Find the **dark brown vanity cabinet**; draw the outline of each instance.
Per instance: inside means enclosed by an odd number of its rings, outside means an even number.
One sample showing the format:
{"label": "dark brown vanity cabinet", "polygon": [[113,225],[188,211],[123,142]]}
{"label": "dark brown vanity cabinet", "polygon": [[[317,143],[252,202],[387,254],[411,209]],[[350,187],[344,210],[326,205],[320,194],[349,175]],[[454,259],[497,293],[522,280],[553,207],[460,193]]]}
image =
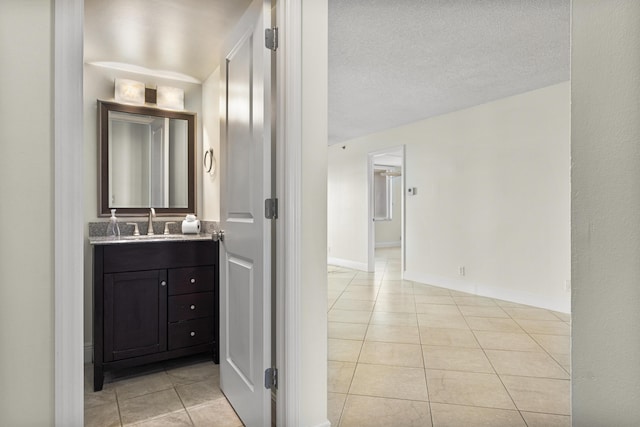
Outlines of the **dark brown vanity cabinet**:
{"label": "dark brown vanity cabinet", "polygon": [[218,364],[218,303],[219,299],[218,274],[218,243],[208,240],[159,242],[94,245],[94,391],[102,390],[105,370],[124,368],[198,353],[211,352],[214,362]]}

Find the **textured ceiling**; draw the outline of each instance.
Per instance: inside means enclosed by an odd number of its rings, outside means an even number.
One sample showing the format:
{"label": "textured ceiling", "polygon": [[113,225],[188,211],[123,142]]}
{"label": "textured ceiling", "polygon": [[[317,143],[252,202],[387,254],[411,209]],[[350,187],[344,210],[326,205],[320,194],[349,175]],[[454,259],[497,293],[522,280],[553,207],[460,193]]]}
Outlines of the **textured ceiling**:
{"label": "textured ceiling", "polygon": [[162,72],[180,73],[202,82],[217,68],[220,58],[220,48],[225,36],[249,5],[252,0],[85,0],[85,34],[84,41],[85,63],[101,62],[126,64]]}
{"label": "textured ceiling", "polygon": [[[329,0],[329,144],[338,143],[356,137],[561,82],[569,79],[570,0]],[[157,71],[181,73],[203,82],[218,65],[221,42],[251,0],[85,0],[85,62],[122,63]]]}
{"label": "textured ceiling", "polygon": [[371,133],[569,80],[570,0],[329,0],[329,143],[333,144]]}

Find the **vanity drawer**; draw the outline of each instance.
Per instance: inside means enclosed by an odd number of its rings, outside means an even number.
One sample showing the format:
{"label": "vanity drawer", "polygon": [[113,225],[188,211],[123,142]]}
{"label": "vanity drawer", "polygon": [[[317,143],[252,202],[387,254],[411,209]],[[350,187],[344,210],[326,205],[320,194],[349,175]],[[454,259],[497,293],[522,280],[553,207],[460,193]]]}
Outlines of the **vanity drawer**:
{"label": "vanity drawer", "polygon": [[199,293],[171,296],[168,300],[168,304],[169,322],[175,322],[199,318],[213,316],[214,312],[214,292],[205,292],[203,293]]}
{"label": "vanity drawer", "polygon": [[217,263],[218,251],[217,247],[213,246],[217,242],[209,241],[174,241],[170,242],[159,242],[131,243],[100,246],[99,258],[103,263],[104,273],[131,271],[138,271],[156,269],[180,269],[184,267],[210,266]]}
{"label": "vanity drawer", "polygon": [[168,272],[169,290],[168,288],[169,295],[176,295],[212,291],[214,290],[215,274],[215,266],[208,266],[206,267],[197,267],[170,269]]}
{"label": "vanity drawer", "polygon": [[213,342],[214,322],[213,316],[205,318],[197,319],[175,323],[168,324],[168,349],[172,350],[202,344],[209,342]]}

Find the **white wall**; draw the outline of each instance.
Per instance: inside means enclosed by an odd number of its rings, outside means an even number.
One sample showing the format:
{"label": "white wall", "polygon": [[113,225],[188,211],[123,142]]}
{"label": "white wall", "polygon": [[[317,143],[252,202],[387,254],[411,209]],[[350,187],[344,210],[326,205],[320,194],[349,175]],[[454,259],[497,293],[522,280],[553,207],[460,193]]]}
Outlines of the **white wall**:
{"label": "white wall", "polygon": [[572,37],[572,266],[573,285],[572,306],[572,386],[573,424],[577,426],[607,425],[614,426],[637,426],[640,418],[640,247],[640,3],[636,0],[613,0],[602,2],[583,0],[573,0]]}
{"label": "white wall", "polygon": [[54,301],[53,152],[52,121],[53,115],[52,6],[49,0],[2,0],[0,4],[0,119],[0,394],[0,426],[52,426],[54,417]]}
{"label": "white wall", "polygon": [[[218,67],[207,79],[202,86],[202,119],[201,117],[203,139],[202,145],[204,152],[210,148],[214,148],[214,155],[218,163],[219,170],[220,142],[220,70]],[[220,217],[220,180],[218,172],[211,174],[203,174],[202,183],[202,204],[203,208],[200,215],[201,219],[212,221],[219,221]]]}
{"label": "white wall", "polygon": [[327,191],[328,195],[327,206],[328,211],[327,224],[328,230],[327,245],[328,256],[330,263],[367,271],[367,262],[368,216],[368,186],[367,182],[368,166],[367,152],[390,145],[383,143],[377,147],[369,146],[361,142],[329,146],[328,155],[328,178]]}
{"label": "white wall", "polygon": [[[564,288],[570,272],[570,83],[560,84],[411,124],[330,147],[329,154],[329,256],[366,264],[367,254],[366,229],[367,207],[366,176],[366,152],[406,143],[405,187],[417,187],[418,195],[406,197],[406,279],[568,312],[571,297]],[[460,265],[465,267],[466,275],[462,277],[458,274]]]}
{"label": "white wall", "polygon": [[[202,85],[166,79],[86,64],[84,68],[84,184],[85,237],[84,260],[85,264],[84,273],[85,292],[84,297],[84,313],[85,361],[91,361],[91,349],[93,341],[92,294],[93,283],[92,270],[92,249],[88,242],[88,222],[92,222],[107,219],[98,217],[98,159],[97,100],[113,100],[115,78],[131,79],[143,82],[149,87],[164,85],[182,88],[185,92],[185,109],[197,114],[197,129],[196,134],[197,154],[195,163],[196,167],[196,189],[197,209],[198,213],[202,212],[202,138],[203,132],[200,123],[202,115]],[[127,218],[116,213],[123,223]]]}

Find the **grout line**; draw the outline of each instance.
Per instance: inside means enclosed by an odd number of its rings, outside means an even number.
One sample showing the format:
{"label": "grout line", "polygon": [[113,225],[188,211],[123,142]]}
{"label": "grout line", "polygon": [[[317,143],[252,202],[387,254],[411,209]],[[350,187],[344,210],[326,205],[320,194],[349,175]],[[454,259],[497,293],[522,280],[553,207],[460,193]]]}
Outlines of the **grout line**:
{"label": "grout line", "polygon": [[431,398],[429,391],[429,383],[426,372],[427,366],[426,368],[424,349],[424,345],[422,341],[422,338],[420,329],[420,325],[418,321],[417,304],[415,300],[415,293],[414,296],[414,303],[416,310],[416,321],[418,329],[418,335],[420,346],[420,350],[422,357],[423,371],[425,380],[425,384],[427,391],[427,396],[429,408],[429,414],[432,427],[434,425],[432,405]]}
{"label": "grout line", "polygon": [[[360,356],[368,331],[369,325],[371,320],[372,312],[371,312],[368,319],[366,326],[364,335],[362,339],[362,343],[356,359],[354,368],[353,373],[349,382],[349,386],[347,388],[345,400],[343,404],[342,409],[340,412],[340,416],[338,420],[338,426],[342,425],[342,417],[344,416],[344,412],[347,405],[347,401],[349,400],[350,392],[356,373],[358,366]],[[351,284],[355,278],[355,275],[345,288],[345,292]],[[376,294],[376,300],[377,298],[377,292]],[[374,306],[375,308],[375,301]]]}
{"label": "grout line", "polygon": [[[504,310],[511,320],[517,324],[521,329],[523,334],[527,336],[537,344],[541,348],[543,352],[547,354],[559,367],[569,375],[569,381],[571,381],[571,375],[551,354],[547,349],[543,346],[527,331],[521,326],[517,319],[512,316],[507,310]],[[530,378],[549,379],[553,380],[566,381],[565,379],[552,378],[516,375],[508,375],[511,376],[526,378]],[[501,376],[496,370],[496,374],[500,380],[511,399],[513,400],[513,398],[507,387],[505,386]],[[528,425],[522,414],[522,410],[513,401],[515,406],[526,425]],[[493,368],[493,364],[490,359],[486,354],[485,348],[481,346],[489,362]],[[539,320],[537,319],[519,319],[522,320]],[[518,351],[516,350],[501,350],[504,351]],[[539,334],[542,335],[547,335],[545,334]],[[475,337],[475,332],[473,331]],[[502,351],[497,349],[495,350]]]}
{"label": "grout line", "polygon": [[[182,397],[178,391],[176,387],[177,387],[177,385],[172,383],[173,385],[173,389],[176,394],[178,397],[182,405],[183,409],[187,415],[188,418],[191,423],[192,426],[196,426],[186,406]],[[168,376],[168,372],[166,366],[164,370]]]}
{"label": "grout line", "polygon": [[[428,401],[422,400],[403,398],[391,397],[379,395],[369,394],[350,393],[349,396],[368,397],[384,399],[389,400],[405,401],[410,402],[424,403],[428,403]],[[402,427],[400,426],[388,426],[391,427]],[[436,403],[441,403],[439,402],[433,402]],[[466,406],[464,405],[458,405],[461,406]],[[470,405],[465,405],[468,406]],[[493,408],[496,409],[498,408]]]}
{"label": "grout line", "polygon": [[[338,421],[338,426],[342,425],[342,417],[344,416],[344,412],[351,393],[350,393],[356,373],[358,366],[360,363],[360,359],[364,345],[366,339],[373,314],[373,310],[375,310],[379,293],[381,285],[379,285],[375,295],[374,305],[368,319],[366,326],[365,331],[359,353],[355,363],[354,371],[348,386],[346,395],[345,399]],[[345,290],[349,287],[354,279],[352,279],[347,286]],[[343,295],[341,294],[338,299]]]}
{"label": "grout line", "polygon": [[120,405],[120,399],[117,392],[117,388],[118,387],[114,388],[114,393],[116,400],[116,404],[118,412],[119,422],[120,420],[120,426],[122,427],[124,424],[122,419],[122,415]]}
{"label": "grout line", "polygon": [[[522,327],[516,318],[514,318],[511,314],[507,312],[511,319],[522,329],[524,334],[525,334],[539,346],[542,350],[545,353],[564,371],[568,374],[570,382],[571,380],[571,373],[566,369],[565,369],[563,365],[559,363],[547,349],[531,334]],[[537,335],[543,335],[558,336],[560,335],[541,334]],[[519,319],[522,320],[538,320],[536,319]],[[571,333],[567,338],[571,341]],[[565,337],[567,336],[562,336]]]}
{"label": "grout line", "polygon": [[495,375],[503,386],[503,388],[509,397],[512,402],[514,407],[518,413],[525,425],[527,425],[526,421],[523,416],[520,410],[513,397],[504,383],[501,377],[498,373],[493,363],[486,353],[486,349],[482,346],[477,337],[475,331],[471,327],[468,322],[466,316],[463,315],[464,320],[476,340],[486,359],[494,371]]}
{"label": "grout line", "polygon": [[[537,344],[541,347],[544,352],[564,371],[566,372],[569,377],[569,381],[571,381],[571,374],[570,370],[566,369],[556,358],[553,354],[546,349],[534,336],[524,329],[517,319],[513,318],[509,313],[507,313],[510,317],[523,331],[526,334]],[[572,333],[570,329],[570,333],[568,336],[564,335],[546,334],[536,334],[541,335],[556,336],[565,337],[570,340],[571,340]],[[519,319],[522,320],[533,320],[538,321],[537,319]],[[570,352],[568,356],[570,357]]]}
{"label": "grout line", "polygon": [[342,417],[344,412],[344,407],[345,409],[347,399],[349,395],[347,394],[349,393],[338,393],[332,392],[335,394],[344,394],[345,396],[344,400],[341,406],[340,411],[338,418],[337,423],[335,427],[339,427],[342,421]]}

